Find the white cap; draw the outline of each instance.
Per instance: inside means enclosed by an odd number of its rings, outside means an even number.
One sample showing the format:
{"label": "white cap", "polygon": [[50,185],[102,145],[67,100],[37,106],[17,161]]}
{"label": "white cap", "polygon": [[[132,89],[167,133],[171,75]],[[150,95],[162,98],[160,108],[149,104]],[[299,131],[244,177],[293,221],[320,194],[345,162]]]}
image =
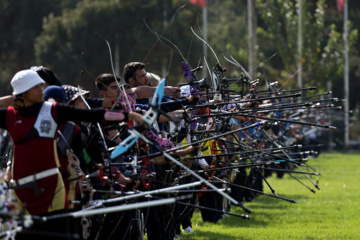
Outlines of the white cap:
{"label": "white cap", "polygon": [[35,71],[31,70],[24,70],[17,72],[11,81],[11,84],[13,88],[13,95],[17,95],[25,92],[35,86],[42,83],[46,83],[41,78]]}

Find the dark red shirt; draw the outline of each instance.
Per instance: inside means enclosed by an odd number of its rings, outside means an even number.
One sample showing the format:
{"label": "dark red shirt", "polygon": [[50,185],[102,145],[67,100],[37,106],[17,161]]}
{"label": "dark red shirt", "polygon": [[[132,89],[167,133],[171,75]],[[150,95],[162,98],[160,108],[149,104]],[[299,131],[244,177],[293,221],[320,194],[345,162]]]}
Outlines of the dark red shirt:
{"label": "dark red shirt", "polygon": [[[51,138],[34,137],[25,141],[24,140],[29,135],[32,130],[40,110],[42,103],[29,107],[21,108],[18,110],[11,107],[4,109],[0,109],[0,128],[6,129],[15,143],[12,165],[12,179],[16,180],[50,169],[60,167],[56,149],[56,140]],[[30,214],[35,215],[63,209],[68,207],[63,180],[60,173],[36,181],[32,186],[28,186],[15,190],[16,195],[22,204],[26,205],[26,209]],[[51,113],[54,120],[59,124],[69,121],[78,121],[99,122],[103,121],[104,110],[89,110],[79,109],[55,103],[52,106]]]}

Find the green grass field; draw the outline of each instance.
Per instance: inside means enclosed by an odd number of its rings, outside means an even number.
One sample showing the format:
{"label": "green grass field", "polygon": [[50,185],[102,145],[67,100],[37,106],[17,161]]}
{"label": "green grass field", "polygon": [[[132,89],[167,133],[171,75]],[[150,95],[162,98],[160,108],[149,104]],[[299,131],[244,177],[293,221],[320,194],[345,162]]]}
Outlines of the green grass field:
{"label": "green grass field", "polygon": [[[270,184],[279,196],[297,200],[296,204],[263,195],[256,198],[251,202],[244,205],[253,211],[250,215],[252,220],[245,220],[238,217],[229,216],[215,224],[202,222],[200,212],[193,215],[192,222],[195,233],[191,234],[181,233],[181,239],[212,239],[216,240],[245,239],[360,239],[360,194],[359,190],[360,182],[360,154],[345,154],[335,153],[327,154],[323,153],[317,158],[309,160],[308,164],[323,175],[319,177],[311,176],[315,183],[318,177],[320,190],[316,189],[306,177],[301,174],[294,175],[317,191],[314,193],[287,175],[282,179],[278,179],[274,176],[267,178]],[[231,212],[239,214],[246,214],[241,208],[232,207]],[[268,194],[272,192],[264,184],[264,188]]]}

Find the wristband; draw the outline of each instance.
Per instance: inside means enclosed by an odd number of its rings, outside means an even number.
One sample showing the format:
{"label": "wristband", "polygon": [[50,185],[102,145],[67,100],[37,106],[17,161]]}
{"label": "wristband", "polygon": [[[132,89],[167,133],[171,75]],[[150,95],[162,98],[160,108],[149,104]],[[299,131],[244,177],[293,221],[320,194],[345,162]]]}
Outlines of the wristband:
{"label": "wristband", "polygon": [[[105,110],[104,120],[105,119],[107,121],[118,121],[127,122],[129,117],[129,113],[127,112],[114,112]],[[124,118],[121,119],[120,115],[119,115],[120,113],[123,114]]]}
{"label": "wristband", "polygon": [[124,113],[124,119],[121,121],[125,122],[128,122],[129,120],[129,112],[122,112],[123,115]]}

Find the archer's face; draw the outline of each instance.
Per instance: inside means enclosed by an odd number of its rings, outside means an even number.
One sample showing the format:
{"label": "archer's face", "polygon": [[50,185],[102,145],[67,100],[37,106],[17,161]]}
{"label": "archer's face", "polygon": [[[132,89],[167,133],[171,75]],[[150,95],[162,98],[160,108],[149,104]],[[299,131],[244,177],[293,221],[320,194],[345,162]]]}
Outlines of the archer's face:
{"label": "archer's face", "polygon": [[78,97],[73,104],[73,106],[78,108],[87,109],[87,107],[82,98],[80,97]]}
{"label": "archer's face", "polygon": [[112,140],[118,142],[116,143],[121,143],[121,140],[119,136],[119,131],[116,129],[112,129],[114,130],[109,130],[108,133],[108,138]]}
{"label": "archer's face", "polygon": [[24,93],[23,94],[24,102],[25,106],[30,106],[36,103],[40,103],[44,101],[44,86],[46,86],[42,83],[33,87]]}
{"label": "archer's face", "polygon": [[130,83],[132,87],[144,86],[148,86],[148,76],[147,78],[145,69],[139,69],[135,72],[135,76],[134,77],[129,79],[130,80],[129,83]]}
{"label": "archer's face", "polygon": [[102,93],[103,97],[105,98],[116,99],[118,98],[120,94],[120,90],[116,82],[115,81],[111,83],[110,84],[107,89],[108,90],[102,91]]}

